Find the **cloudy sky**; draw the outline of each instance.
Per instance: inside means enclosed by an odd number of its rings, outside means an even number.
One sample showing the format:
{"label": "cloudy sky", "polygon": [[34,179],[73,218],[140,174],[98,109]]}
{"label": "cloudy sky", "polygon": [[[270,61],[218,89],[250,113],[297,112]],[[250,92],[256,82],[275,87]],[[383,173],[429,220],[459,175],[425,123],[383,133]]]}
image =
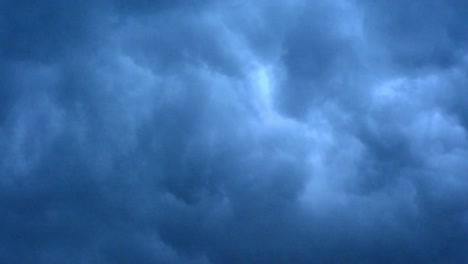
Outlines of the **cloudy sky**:
{"label": "cloudy sky", "polygon": [[222,0],[132,0],[66,1],[0,0],[0,263],[166,263],[170,264],[291,263],[468,263],[468,20],[468,2],[464,0]]}

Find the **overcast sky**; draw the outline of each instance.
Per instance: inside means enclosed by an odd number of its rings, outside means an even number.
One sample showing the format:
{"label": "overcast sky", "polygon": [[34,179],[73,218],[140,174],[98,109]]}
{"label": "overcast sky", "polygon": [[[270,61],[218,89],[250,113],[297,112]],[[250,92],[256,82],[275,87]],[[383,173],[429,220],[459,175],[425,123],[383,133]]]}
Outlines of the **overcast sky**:
{"label": "overcast sky", "polygon": [[0,0],[0,263],[159,263],[166,264],[314,263],[468,263],[468,0],[219,0],[126,0],[66,1]]}

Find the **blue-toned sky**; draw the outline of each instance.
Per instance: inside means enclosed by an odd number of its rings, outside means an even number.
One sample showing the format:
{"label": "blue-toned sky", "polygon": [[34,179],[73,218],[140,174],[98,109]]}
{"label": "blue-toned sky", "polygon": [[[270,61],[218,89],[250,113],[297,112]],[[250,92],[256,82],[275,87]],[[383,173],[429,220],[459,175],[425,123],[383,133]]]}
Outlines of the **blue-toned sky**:
{"label": "blue-toned sky", "polygon": [[0,263],[159,263],[166,264],[387,263],[468,263],[468,2],[464,0],[222,0],[98,0],[94,1],[34,0],[0,0]]}

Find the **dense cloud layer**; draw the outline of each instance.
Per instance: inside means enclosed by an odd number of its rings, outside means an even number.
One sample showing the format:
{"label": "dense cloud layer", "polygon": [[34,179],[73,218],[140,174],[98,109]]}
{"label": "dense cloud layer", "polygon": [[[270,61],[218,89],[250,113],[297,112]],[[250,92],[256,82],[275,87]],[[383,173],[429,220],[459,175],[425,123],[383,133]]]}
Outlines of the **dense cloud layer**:
{"label": "dense cloud layer", "polygon": [[468,4],[462,0],[373,1],[369,0],[219,1],[55,1],[3,0],[0,4],[0,263],[405,263],[468,263],[468,143]]}

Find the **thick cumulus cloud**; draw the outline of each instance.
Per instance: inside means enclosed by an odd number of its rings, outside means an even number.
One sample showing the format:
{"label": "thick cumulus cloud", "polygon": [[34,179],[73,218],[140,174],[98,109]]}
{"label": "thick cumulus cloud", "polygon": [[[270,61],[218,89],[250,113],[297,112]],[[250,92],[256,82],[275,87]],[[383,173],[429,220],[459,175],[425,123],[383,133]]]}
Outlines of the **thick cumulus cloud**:
{"label": "thick cumulus cloud", "polygon": [[2,1],[0,5],[0,263],[465,263],[468,259],[468,88],[467,4],[463,1],[309,1],[120,1],[104,0],[85,3],[77,1]]}

